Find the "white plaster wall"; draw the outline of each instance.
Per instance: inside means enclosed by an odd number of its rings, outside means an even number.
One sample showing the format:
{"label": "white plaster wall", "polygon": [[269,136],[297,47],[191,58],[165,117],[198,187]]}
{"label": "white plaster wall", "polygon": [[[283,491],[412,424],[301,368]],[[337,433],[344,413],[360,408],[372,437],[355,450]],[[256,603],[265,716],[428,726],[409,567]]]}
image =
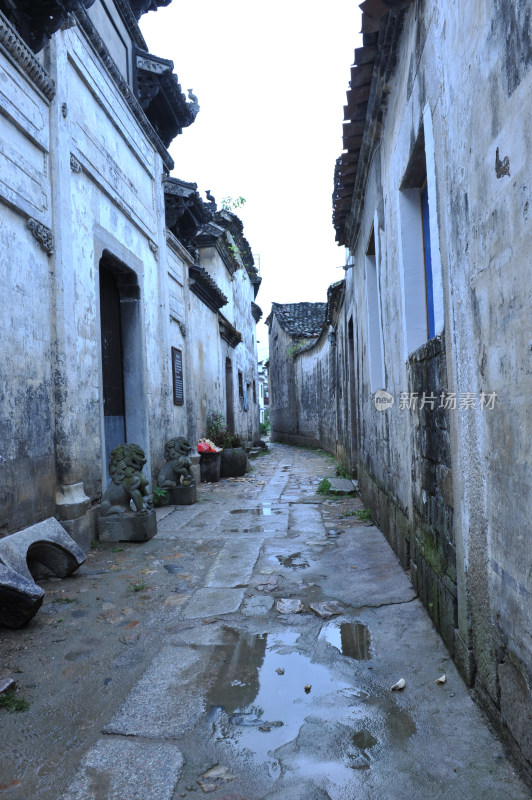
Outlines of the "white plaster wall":
{"label": "white plaster wall", "polygon": [[[244,380],[244,387],[249,384],[248,409],[246,412],[240,404],[235,404],[235,428],[247,441],[253,441],[259,438],[258,368],[258,361],[256,339],[256,324],[251,311],[251,303],[254,299],[254,288],[245,269],[241,268],[235,272],[232,283],[233,311],[233,324],[242,335],[242,342],[234,349],[236,367],[242,371]],[[253,380],[256,387],[255,402],[253,398]],[[238,381],[235,386],[238,390]]]}
{"label": "white plaster wall", "polygon": [[54,390],[51,364],[53,343],[52,330],[53,311],[52,290],[53,261],[29,232],[26,223],[31,218],[51,229],[52,219],[49,150],[49,102],[3,50],[0,55],[0,272],[2,348],[0,362],[0,536],[49,515],[54,507],[55,471],[54,435]]}
{"label": "white plaster wall", "polygon": [[[464,4],[430,0],[412,5],[405,18],[397,68],[391,82],[380,147],[375,153],[368,182],[362,230],[353,251],[355,266],[347,272],[346,303],[356,308],[361,419],[361,445],[369,455],[374,473],[392,492],[406,510],[411,502],[408,414],[398,408],[398,392],[407,390],[405,362],[413,344],[405,339],[405,303],[415,300],[404,279],[399,188],[422,121],[424,126],[434,271],[436,329],[445,328],[449,392],[498,393],[495,409],[459,409],[451,415],[453,489],[460,635],[476,656],[478,683],[495,704],[501,702],[502,716],[526,750],[526,736],[521,727],[522,708],[530,708],[530,694],[524,689],[532,672],[532,652],[530,646],[530,563],[531,437],[529,405],[532,382],[530,359],[531,245],[532,141],[527,132],[532,129],[532,70],[525,4],[505,3],[496,5],[477,0]],[[382,230],[381,287],[386,388],[397,400],[386,413],[374,411],[370,399],[362,285],[363,245],[376,208]],[[500,667],[501,647],[507,656]]]}
{"label": "white plaster wall", "polygon": [[[71,304],[71,323],[77,333],[74,346],[65,330],[65,350],[76,358],[65,371],[66,391],[75,394],[78,414],[83,407],[86,431],[81,454],[73,444],[78,417],[65,411],[65,435],[69,440],[73,458],[79,457],[79,466],[91,495],[99,490],[93,464],[102,463],[103,414],[101,400],[99,295],[99,260],[104,250],[136,273],[140,289],[139,330],[135,368],[142,376],[142,395],[128,400],[135,413],[130,417],[127,438],[143,446],[149,459],[145,470],[149,475],[151,459],[160,460],[166,432],[170,426],[167,339],[165,333],[168,322],[158,311],[166,299],[165,264],[158,263],[165,255],[161,214],[164,207],[159,177],[163,170],[160,159],[139,129],[121,95],[100,65],[79,29],[75,28],[55,38],[53,44],[59,94],[66,103],[66,112],[56,116],[58,149],[56,171],[60,257],[65,276],[69,281],[72,268],[74,297],[64,299]],[[81,167],[81,171],[71,171],[67,161],[71,152]],[[70,230],[63,222],[68,209],[71,222]],[[64,327],[70,326],[65,312]]]}
{"label": "white plaster wall", "polygon": [[88,10],[88,14],[125,80],[131,85],[132,81],[133,46],[125,26],[116,10],[112,0],[97,0]]}

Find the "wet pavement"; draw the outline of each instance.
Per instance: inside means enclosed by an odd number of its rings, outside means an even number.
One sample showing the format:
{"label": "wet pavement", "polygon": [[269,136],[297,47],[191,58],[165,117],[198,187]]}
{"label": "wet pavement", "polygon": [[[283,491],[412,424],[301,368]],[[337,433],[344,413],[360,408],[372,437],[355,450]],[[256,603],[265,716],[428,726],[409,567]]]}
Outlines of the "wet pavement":
{"label": "wet pavement", "polygon": [[[198,487],[198,504],[158,510],[158,535],[146,544],[105,545],[94,549],[80,571],[69,579],[41,581],[46,594],[42,609],[24,631],[0,630],[0,676],[17,679],[17,697],[28,700],[29,709],[14,714],[0,708],[0,800],[174,800],[207,796],[216,800],[487,800],[524,800],[531,797],[464,685],[400,565],[378,529],[354,515],[364,505],[358,497],[316,495],[321,478],[334,476],[334,463],[324,453],[274,444],[269,454],[255,459],[247,477]],[[406,685],[400,691],[390,689],[402,678]]]}

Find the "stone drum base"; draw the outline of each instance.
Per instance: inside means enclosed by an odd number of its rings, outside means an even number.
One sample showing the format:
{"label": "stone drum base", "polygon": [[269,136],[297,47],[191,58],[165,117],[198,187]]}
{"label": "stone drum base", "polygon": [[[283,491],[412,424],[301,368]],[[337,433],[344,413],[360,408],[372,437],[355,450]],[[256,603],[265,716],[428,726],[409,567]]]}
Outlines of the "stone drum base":
{"label": "stone drum base", "polygon": [[132,541],[142,542],[151,539],[157,532],[156,515],[153,509],[144,514],[139,513],[106,516],[98,518],[99,537],[100,541],[107,542]]}
{"label": "stone drum base", "polygon": [[196,484],[192,483],[191,485],[187,486],[180,485],[175,487],[166,488],[167,495],[164,501],[164,505],[183,505],[194,504],[196,501]]}

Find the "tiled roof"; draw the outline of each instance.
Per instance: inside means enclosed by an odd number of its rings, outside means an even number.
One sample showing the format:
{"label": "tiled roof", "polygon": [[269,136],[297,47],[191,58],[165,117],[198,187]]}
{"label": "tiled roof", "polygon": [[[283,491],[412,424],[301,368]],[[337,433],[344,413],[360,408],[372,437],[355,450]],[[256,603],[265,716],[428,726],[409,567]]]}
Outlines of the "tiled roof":
{"label": "tiled roof", "polygon": [[291,336],[306,337],[317,337],[321,332],[325,322],[327,307],[327,303],[321,302],[312,303],[308,302],[281,304],[273,302],[271,314],[266,320],[266,324],[270,325],[272,320],[272,316],[275,315],[282,329]]}
{"label": "tiled roof", "polygon": [[327,291],[327,306],[326,321],[328,325],[333,325],[335,316],[342,305],[345,291],[345,278],[330,285]]}
{"label": "tiled roof", "polygon": [[[344,151],[337,160],[334,177],[333,210],[333,224],[336,230],[336,239],[339,245],[347,244],[347,228],[354,198],[360,200],[365,182],[363,174],[375,145],[374,139],[381,129],[382,108],[379,119],[372,122],[371,117],[378,114],[379,109],[386,101],[390,75],[394,67],[393,59],[389,58],[390,52],[394,50],[394,42],[399,34],[400,16],[411,4],[413,0],[365,0],[360,5],[362,12],[363,47],[356,49],[347,96],[347,103],[344,107],[343,141]],[[378,79],[379,71],[383,75]]]}

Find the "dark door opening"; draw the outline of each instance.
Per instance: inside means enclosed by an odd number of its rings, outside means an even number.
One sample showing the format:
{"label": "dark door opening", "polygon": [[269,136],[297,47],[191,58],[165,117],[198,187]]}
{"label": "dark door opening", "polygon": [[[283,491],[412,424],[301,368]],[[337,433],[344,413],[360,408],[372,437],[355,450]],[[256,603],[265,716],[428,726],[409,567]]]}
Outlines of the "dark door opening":
{"label": "dark door opening", "polygon": [[105,463],[107,468],[109,463],[110,453],[114,447],[126,442],[126,426],[123,357],[122,324],[120,302],[120,294],[114,274],[100,264],[100,307],[104,420],[105,452]]}
{"label": "dark door opening", "polygon": [[356,475],[358,470],[358,436],[357,413],[357,392],[355,366],[355,352],[354,331],[353,318],[351,317],[348,324],[348,346],[349,376],[349,420],[350,442],[350,466],[352,473]]}
{"label": "dark door opening", "polygon": [[232,363],[231,359],[226,358],[225,366],[226,382],[226,422],[228,429],[232,432],[234,432],[234,398],[233,394],[234,390],[233,383],[233,376]]}

